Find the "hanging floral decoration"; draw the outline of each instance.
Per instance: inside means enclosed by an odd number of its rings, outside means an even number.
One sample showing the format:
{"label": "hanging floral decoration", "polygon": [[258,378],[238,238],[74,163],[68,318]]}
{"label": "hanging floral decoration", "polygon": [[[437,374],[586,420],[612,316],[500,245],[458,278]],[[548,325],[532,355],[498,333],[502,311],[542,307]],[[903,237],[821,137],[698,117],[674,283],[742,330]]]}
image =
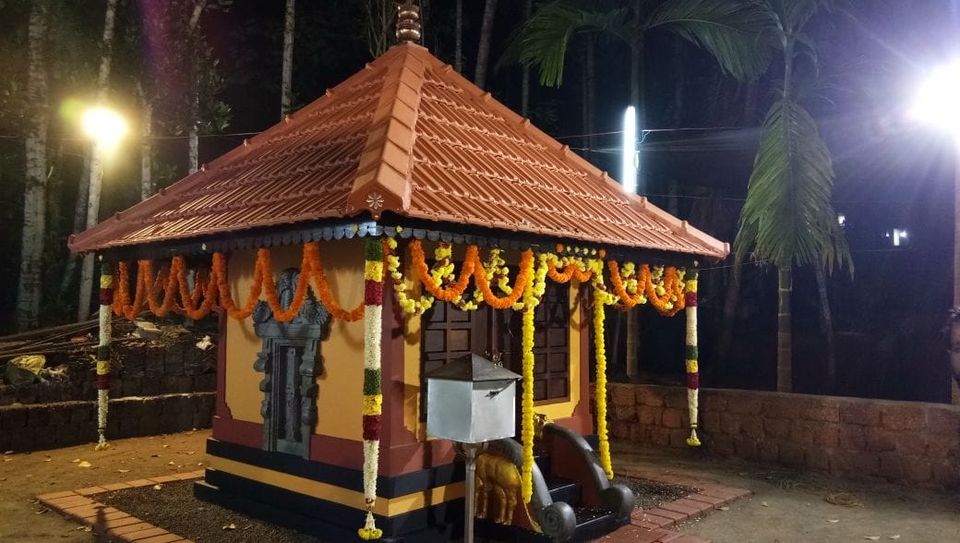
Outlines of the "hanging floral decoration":
{"label": "hanging floral decoration", "polygon": [[155,274],[152,260],[139,260],[134,298],[130,300],[129,266],[125,261],[118,265],[119,291],[113,303],[113,314],[132,319],[147,309],[159,318],[175,312],[196,320],[207,316],[215,305],[223,308],[231,318],[240,319],[249,317],[263,294],[277,321],[288,322],[298,314],[311,287],[333,317],[350,322],[360,320],[365,312],[363,303],[352,309],[343,308],[332,293],[320,255],[319,246],[315,241],[304,244],[299,276],[294,297],[290,305],[285,308],[280,304],[272,269],[270,248],[258,249],[252,282],[246,301],[240,306],[233,300],[226,257],[218,252],[213,254],[211,274],[198,273],[192,292],[189,286],[186,263],[182,256],[173,257],[170,264]]}
{"label": "hanging floral decoration", "polygon": [[381,432],[382,399],[381,380],[381,350],[384,258],[383,245],[378,238],[371,237],[366,240],[365,247],[364,282],[364,330],[365,334],[363,367],[364,371],[362,415],[364,463],[363,464],[363,482],[366,516],[364,526],[358,530],[358,535],[365,540],[374,540],[382,538],[382,530],[376,527],[373,512],[377,494],[377,477],[379,461],[379,447]]}
{"label": "hanging floral decoration", "polygon": [[435,298],[427,293],[415,298],[410,294],[411,290],[406,283],[401,268],[401,258],[395,254],[398,244],[396,239],[387,237],[385,241],[385,251],[388,274],[393,281],[393,289],[398,304],[407,316],[420,316],[432,306]]}
{"label": "hanging floral decoration", "polygon": [[535,433],[534,418],[534,377],[535,357],[533,352],[535,336],[535,312],[545,293],[548,264],[548,255],[542,254],[537,257],[538,263],[533,281],[529,283],[521,301],[514,309],[522,312],[522,327],[521,346],[522,356],[521,434],[522,455],[521,474],[521,495],[524,503],[529,503],[532,498],[532,473],[535,459],[533,454]]}
{"label": "hanging floral decoration", "polygon": [[690,273],[690,277],[685,281],[686,331],[686,344],[685,353],[689,420],[691,432],[686,442],[689,446],[696,447],[702,445],[697,435],[698,419],[698,406],[699,384],[698,353],[697,305],[698,299],[697,291],[698,287],[698,271],[695,267]]}
{"label": "hanging floral decoration", "polygon": [[[593,272],[589,270],[587,264],[580,257],[566,256],[560,258],[552,255],[548,262],[548,275],[550,279],[558,283],[564,284],[575,278],[576,282],[584,283],[590,281]],[[558,270],[558,264],[562,270]]]}
{"label": "hanging floral decoration", "polygon": [[602,268],[602,262],[598,259],[590,261],[593,272],[593,317],[595,368],[595,395],[599,462],[607,477],[612,480],[614,476],[609,444],[609,437],[607,425],[607,395],[605,337],[605,315],[604,306],[614,304],[617,298],[606,290],[603,279]]}
{"label": "hanging floral decoration", "polygon": [[420,240],[412,240],[409,245],[412,266],[417,277],[428,292],[438,300],[449,302],[455,302],[464,295],[472,277],[486,304],[498,309],[507,309],[516,304],[532,279],[533,267],[533,252],[528,249],[522,253],[519,270],[516,276],[513,286],[505,296],[499,297],[491,289],[486,270],[479,257],[479,248],[475,245],[469,245],[466,250],[458,277],[452,270],[449,275],[456,277],[456,281],[438,283],[431,274]]}
{"label": "hanging floral decoration", "polygon": [[99,297],[99,337],[96,360],[96,386],[98,394],[97,401],[98,439],[97,450],[105,449],[108,445],[106,439],[110,378],[110,370],[112,323],[112,308],[114,295],[113,282],[113,277],[109,266],[102,264],[101,269]]}

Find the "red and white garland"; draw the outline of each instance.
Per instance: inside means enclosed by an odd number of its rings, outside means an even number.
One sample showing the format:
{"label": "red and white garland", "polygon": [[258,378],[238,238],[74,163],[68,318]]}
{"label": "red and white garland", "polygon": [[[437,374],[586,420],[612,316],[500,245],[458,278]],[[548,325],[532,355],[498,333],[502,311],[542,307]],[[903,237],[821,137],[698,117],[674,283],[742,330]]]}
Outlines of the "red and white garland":
{"label": "red and white garland", "polygon": [[377,479],[379,459],[379,448],[382,422],[381,357],[382,314],[384,265],[384,255],[383,244],[379,238],[371,237],[366,240],[365,249],[364,284],[364,331],[365,335],[363,368],[364,372],[362,417],[364,462],[363,467],[363,482],[366,517],[364,526],[358,530],[358,535],[365,540],[374,540],[382,538],[382,530],[376,527],[373,513],[377,492]]}
{"label": "red and white garland", "polygon": [[702,445],[697,435],[698,419],[698,406],[699,384],[697,308],[698,271],[694,269],[689,272],[690,276],[685,282],[686,340],[685,352],[689,419],[691,432],[686,441],[689,446],[696,447]]}
{"label": "red and white garland", "polygon": [[112,328],[113,278],[110,267],[104,263],[101,263],[101,271],[99,297],[99,340],[97,349],[96,372],[97,378],[96,382],[98,394],[97,402],[98,424],[98,439],[97,450],[105,449],[108,445],[106,438],[110,377],[110,353]]}

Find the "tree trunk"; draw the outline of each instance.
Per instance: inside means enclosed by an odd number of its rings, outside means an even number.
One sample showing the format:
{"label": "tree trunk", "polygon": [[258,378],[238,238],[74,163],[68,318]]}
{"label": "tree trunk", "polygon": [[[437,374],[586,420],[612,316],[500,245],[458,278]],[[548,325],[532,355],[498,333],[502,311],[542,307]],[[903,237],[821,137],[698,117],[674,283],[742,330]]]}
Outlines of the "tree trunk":
{"label": "tree trunk", "polygon": [[[199,87],[197,68],[191,61],[190,72],[190,115],[188,131],[188,171],[191,175],[199,169],[199,124],[200,120]],[[188,26],[191,41],[195,41],[200,18],[208,0],[196,0]]]}
{"label": "tree trunk", "polygon": [[722,316],[721,329],[718,344],[718,361],[722,364],[728,363],[732,341],[732,337],[736,322],[736,312],[739,300],[742,271],[742,262],[733,254],[734,262],[726,288]]}
{"label": "tree trunk", "polygon": [[[630,67],[630,104],[635,106],[638,110],[638,122],[642,117],[639,112],[641,110],[643,82],[643,58],[644,36],[639,29],[634,37],[633,44],[631,48]],[[641,16],[643,0],[635,0],[634,5],[634,21],[639,21]]]}
{"label": "tree trunk", "polygon": [[141,200],[147,199],[154,193],[155,189],[152,173],[153,143],[152,136],[152,118],[153,108],[141,85],[138,83],[137,87],[141,108]]}
{"label": "tree trunk", "polygon": [[792,270],[789,266],[778,268],[778,323],[777,346],[777,391],[782,392],[792,392],[792,335],[791,312],[792,280]]}
{"label": "tree trunk", "polygon": [[486,0],[484,8],[481,30],[474,76],[474,83],[481,88],[485,88],[489,56],[490,45],[492,37],[492,31],[497,3],[497,0]]}
{"label": "tree trunk", "polygon": [[[114,38],[114,24],[117,0],[107,0],[102,38],[101,55],[97,84],[97,104],[103,104],[106,100],[112,60],[112,50]],[[103,172],[100,151],[95,143],[92,151],[89,170],[89,185],[86,214],[86,229],[90,228],[97,224],[99,216]],[[91,252],[84,256],[81,269],[80,292],[78,303],[78,320],[86,320],[90,314],[90,309],[94,271],[94,256]]]}
{"label": "tree trunk", "polygon": [[[72,233],[78,233],[84,230],[86,222],[86,210],[89,193],[89,179],[91,164],[91,152],[89,148],[83,149],[83,169],[78,184],[77,194],[75,206]],[[78,258],[68,252],[67,260],[60,287],[61,296],[66,296],[75,278]]]}
{"label": "tree trunk", "polygon": [[825,344],[827,369],[827,388],[826,393],[831,394],[836,393],[836,360],[834,342],[834,334],[832,322],[832,314],[829,302],[826,275],[821,265],[814,264],[814,268],[821,311],[820,316],[822,333],[825,340]]}
{"label": "tree trunk", "polygon": [[462,53],[463,23],[462,9],[463,0],[456,0],[455,33],[455,41],[454,64],[455,70],[459,73],[463,74],[463,57]]}
{"label": "tree trunk", "polygon": [[296,0],[286,0],[286,6],[284,27],[283,42],[282,71],[281,90],[281,119],[291,110],[292,102],[292,84],[293,52],[295,32],[295,4]]}
{"label": "tree trunk", "polygon": [[584,139],[584,144],[587,149],[584,156],[589,160],[591,159],[595,140],[593,134],[595,130],[595,84],[596,80],[595,61],[595,41],[592,36],[586,36],[585,58],[583,80],[584,78],[583,99],[583,130],[586,135]]}
{"label": "tree trunk", "polygon": [[40,305],[42,298],[42,260],[46,230],[46,220],[47,158],[46,154],[48,117],[47,102],[47,83],[45,49],[49,11],[46,0],[34,0],[30,11],[28,27],[28,66],[27,93],[30,103],[35,109],[29,120],[24,146],[25,156],[25,171],[24,218],[22,236],[16,317],[18,329],[22,330],[39,326]]}
{"label": "tree trunk", "polygon": [[[529,116],[530,75],[530,67],[526,65],[522,65],[521,97],[521,115],[525,118]],[[524,0],[523,9],[524,17],[524,21],[529,20],[532,12],[532,0]]]}
{"label": "tree trunk", "polygon": [[[645,96],[645,64],[644,60],[645,48],[645,37],[642,30],[637,30],[631,49],[630,72],[630,104],[636,107],[636,123],[638,134],[641,134],[640,140],[642,143],[642,131],[645,124],[645,110],[644,106]],[[637,172],[637,194],[644,195],[648,192],[645,179],[645,170],[642,160],[642,149],[638,151],[641,160]],[[635,0],[634,7],[634,21],[639,21],[642,13],[643,0]]]}

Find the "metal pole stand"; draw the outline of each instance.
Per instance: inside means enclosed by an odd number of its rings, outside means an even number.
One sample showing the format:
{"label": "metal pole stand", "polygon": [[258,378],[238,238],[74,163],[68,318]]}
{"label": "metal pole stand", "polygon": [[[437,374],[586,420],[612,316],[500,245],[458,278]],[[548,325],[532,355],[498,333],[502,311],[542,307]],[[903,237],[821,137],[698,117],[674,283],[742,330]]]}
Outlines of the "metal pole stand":
{"label": "metal pole stand", "polygon": [[456,451],[463,456],[465,460],[465,508],[464,543],[474,543],[475,491],[476,458],[479,452],[485,448],[485,443],[469,443],[455,442]]}

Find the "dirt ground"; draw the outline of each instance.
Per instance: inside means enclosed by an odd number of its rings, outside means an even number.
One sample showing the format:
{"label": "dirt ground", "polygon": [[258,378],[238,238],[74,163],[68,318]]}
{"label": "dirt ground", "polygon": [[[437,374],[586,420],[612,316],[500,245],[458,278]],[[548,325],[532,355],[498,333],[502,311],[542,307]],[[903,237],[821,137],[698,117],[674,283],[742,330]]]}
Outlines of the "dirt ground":
{"label": "dirt ground", "polygon": [[[34,495],[182,472],[194,471],[202,467],[205,441],[210,431],[195,431],[171,435],[117,440],[106,451],[95,451],[92,444],[32,453],[4,454],[0,460],[0,542],[88,542],[93,539],[90,533],[82,531],[77,524],[69,521],[35,503]],[[87,461],[91,467],[80,467]]]}
{"label": "dirt ground", "polygon": [[960,541],[960,492],[944,493],[884,484],[843,481],[806,473],[725,460],[714,460],[690,450],[665,455],[661,452],[644,450],[634,447],[614,446],[614,462],[621,474],[629,474],[631,469],[655,469],[659,472],[706,479],[754,491],[753,496],[736,501],[725,511],[718,511],[698,521],[688,522],[679,527],[680,531],[719,543],[764,543],[890,541],[932,543]]}
{"label": "dirt ground", "polygon": [[256,520],[226,508],[198,500],[193,495],[193,480],[162,485],[159,490],[149,486],[97,495],[97,500],[190,540],[207,543],[233,543],[237,541],[252,541],[278,543],[325,543],[320,539],[264,521]]}
{"label": "dirt ground", "polygon": [[[699,521],[686,523],[680,530],[719,543],[762,543],[890,541],[931,543],[960,541],[960,493],[934,492],[882,484],[868,484],[835,480],[786,470],[768,469],[752,464],[713,460],[694,451],[665,454],[614,446],[614,464],[623,476],[634,470],[648,470],[696,477],[752,490],[754,496],[734,502],[728,510],[717,512]],[[33,495],[180,472],[193,471],[202,467],[204,442],[210,432],[198,431],[172,435],[118,440],[107,451],[97,452],[89,445],[25,454],[3,455],[0,464],[0,541],[29,542],[90,542],[91,534],[78,529],[76,524],[42,508],[33,501]],[[89,461],[91,467],[79,467]]]}

